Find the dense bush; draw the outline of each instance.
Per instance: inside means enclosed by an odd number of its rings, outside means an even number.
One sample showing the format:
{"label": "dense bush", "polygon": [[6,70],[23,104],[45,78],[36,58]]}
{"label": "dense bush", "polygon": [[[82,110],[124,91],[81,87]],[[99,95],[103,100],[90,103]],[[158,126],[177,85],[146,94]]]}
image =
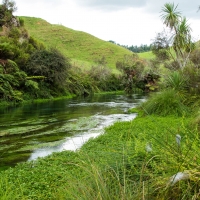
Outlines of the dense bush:
{"label": "dense bush", "polygon": [[43,76],[45,77],[45,81],[57,87],[62,87],[66,84],[65,83],[68,73],[68,71],[71,67],[70,60],[62,55],[57,49],[53,49],[47,50],[38,50],[33,53],[30,57],[26,66],[25,70],[28,74],[36,76]]}
{"label": "dense bush", "polygon": [[66,86],[67,91],[68,91],[73,94],[75,94],[79,96],[81,95],[86,96],[93,93],[98,92],[99,92],[99,90],[94,80],[88,75],[87,71],[84,71],[80,68],[76,66],[74,66],[70,69],[69,74],[69,75],[67,79]]}
{"label": "dense bush", "polygon": [[94,66],[87,72],[89,76],[93,81],[98,88],[99,90],[104,91],[113,91],[122,90],[124,89],[120,78],[120,75],[114,74],[112,72],[109,68],[110,67],[106,66],[100,64],[95,66]]}
{"label": "dense bush", "polygon": [[21,86],[22,88],[25,83],[27,75],[26,74],[26,73],[20,70],[19,69],[17,65],[14,61],[8,60],[4,66],[2,65],[0,65],[0,99],[2,99],[8,101],[16,101],[14,102],[22,101],[23,99],[23,94],[21,90]]}
{"label": "dense bush", "polygon": [[195,49],[195,50],[191,52],[190,57],[190,59],[194,64],[198,69],[200,66],[200,49],[199,48]]}

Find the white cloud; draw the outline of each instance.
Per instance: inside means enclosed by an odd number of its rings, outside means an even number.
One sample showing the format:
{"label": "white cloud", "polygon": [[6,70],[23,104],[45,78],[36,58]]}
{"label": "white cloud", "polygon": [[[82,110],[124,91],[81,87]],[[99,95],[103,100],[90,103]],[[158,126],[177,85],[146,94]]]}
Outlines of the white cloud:
{"label": "white cloud", "polygon": [[[112,40],[118,43],[126,45],[131,45],[150,44],[157,33],[163,30],[163,26],[160,17],[160,11],[165,2],[164,0],[91,0],[60,0],[56,1],[50,0],[15,0],[18,10],[15,14],[19,16],[30,16],[42,18],[53,24],[60,24],[73,29],[86,32],[104,40]],[[200,18],[200,12],[197,14],[198,5],[198,1],[194,0],[192,4],[187,0],[174,0],[175,4],[179,4],[180,11],[188,18],[191,17],[189,21],[193,30],[195,39],[199,37],[200,29],[198,28],[200,23],[199,16]]]}

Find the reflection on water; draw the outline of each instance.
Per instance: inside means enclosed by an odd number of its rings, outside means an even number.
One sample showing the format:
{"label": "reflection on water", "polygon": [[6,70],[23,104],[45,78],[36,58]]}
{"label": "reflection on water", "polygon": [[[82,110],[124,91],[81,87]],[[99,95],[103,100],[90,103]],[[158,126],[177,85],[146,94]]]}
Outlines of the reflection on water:
{"label": "reflection on water", "polygon": [[43,157],[55,152],[66,150],[75,150],[81,147],[81,145],[91,137],[95,137],[103,133],[103,128],[112,124],[117,121],[128,121],[134,119],[136,115],[134,114],[127,114],[128,109],[137,105],[142,101],[144,101],[144,97],[137,95],[131,97],[127,97],[122,95],[100,95],[102,96],[97,96],[85,98],[79,98],[68,100],[51,101],[46,103],[32,104],[2,109],[0,111],[0,167],[7,166],[12,166],[21,161],[32,160],[39,157]]}

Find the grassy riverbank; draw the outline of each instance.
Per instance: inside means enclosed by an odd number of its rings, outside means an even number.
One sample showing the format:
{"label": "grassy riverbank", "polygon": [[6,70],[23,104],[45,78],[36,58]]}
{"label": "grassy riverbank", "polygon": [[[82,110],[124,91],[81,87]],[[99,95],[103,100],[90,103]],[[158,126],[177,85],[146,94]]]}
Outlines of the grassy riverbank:
{"label": "grassy riverbank", "polygon": [[[55,153],[49,157],[32,162],[24,163],[1,173],[0,190],[1,199],[72,199],[83,199],[87,200],[100,199],[178,199],[182,198],[187,199],[193,199],[194,195],[198,195],[199,181],[199,142],[197,130],[192,125],[191,118],[178,117],[170,116],[166,117],[146,116],[139,116],[131,122],[119,122],[106,129],[106,133],[95,139],[92,139],[88,142],[77,152],[65,151],[61,153]],[[175,183],[176,179],[171,177],[181,171],[185,176],[185,180]],[[176,135],[180,135],[182,139],[179,146],[176,140]]]}

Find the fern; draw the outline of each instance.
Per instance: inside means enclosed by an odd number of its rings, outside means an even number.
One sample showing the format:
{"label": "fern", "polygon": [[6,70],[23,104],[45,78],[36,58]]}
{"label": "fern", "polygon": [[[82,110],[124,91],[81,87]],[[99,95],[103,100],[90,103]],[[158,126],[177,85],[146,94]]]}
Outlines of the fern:
{"label": "fern", "polygon": [[38,83],[34,81],[30,80],[26,80],[25,85],[27,88],[30,88],[35,90],[39,90]]}

